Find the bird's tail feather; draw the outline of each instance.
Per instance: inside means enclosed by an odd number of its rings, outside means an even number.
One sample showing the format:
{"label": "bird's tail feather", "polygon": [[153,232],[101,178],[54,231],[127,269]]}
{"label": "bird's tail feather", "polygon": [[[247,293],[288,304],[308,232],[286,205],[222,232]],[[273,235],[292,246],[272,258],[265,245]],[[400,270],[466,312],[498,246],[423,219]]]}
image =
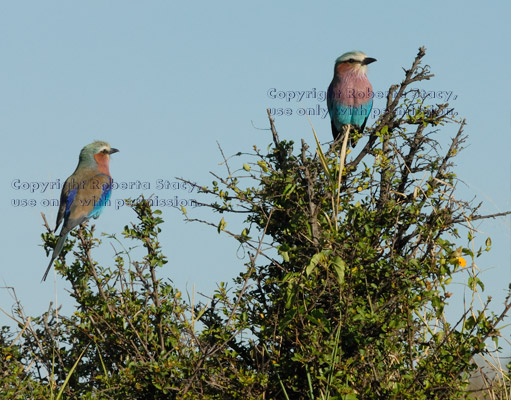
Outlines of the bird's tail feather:
{"label": "bird's tail feather", "polygon": [[63,248],[67,237],[67,233],[66,233],[62,235],[61,235],[58,240],[53,252],[50,263],[49,264],[46,270],[42,279],[42,281],[45,281],[54,261],[59,255]]}

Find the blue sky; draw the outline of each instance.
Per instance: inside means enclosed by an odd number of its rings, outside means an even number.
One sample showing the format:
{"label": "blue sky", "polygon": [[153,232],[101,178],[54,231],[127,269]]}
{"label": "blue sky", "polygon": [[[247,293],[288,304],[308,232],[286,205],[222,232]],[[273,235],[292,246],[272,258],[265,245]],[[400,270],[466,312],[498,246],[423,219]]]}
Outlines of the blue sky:
{"label": "blue sky", "polygon": [[[510,53],[503,44],[509,36],[508,19],[511,6],[503,0],[491,3],[430,1],[427,6],[410,7],[410,2],[268,2],[199,2],[175,4],[169,1],[44,1],[2,2],[0,6],[0,127],[2,138],[0,165],[3,223],[0,235],[4,255],[0,275],[0,285],[14,287],[27,315],[36,315],[46,310],[51,300],[69,306],[65,283],[51,272],[46,283],[39,283],[48,261],[40,244],[43,230],[40,212],[44,212],[53,228],[57,209],[43,206],[43,200],[59,198],[59,190],[32,191],[15,187],[17,182],[64,181],[75,169],[80,148],[96,139],[105,140],[121,151],[113,156],[110,169],[116,182],[149,181],[150,190],[118,190],[112,194],[113,205],[96,222],[97,232],[118,233],[135,216],[125,207],[115,208],[116,201],[142,193],[166,199],[201,199],[196,193],[173,187],[158,189],[157,180],[173,182],[180,176],[206,185],[212,181],[209,171],[222,172],[218,141],[227,155],[251,151],[253,144],[264,149],[272,141],[267,129],[266,108],[290,108],[294,115],[275,117],[281,138],[314,143],[307,117],[298,115],[300,107],[326,107],[319,101],[271,98],[272,91],[324,91],[332,78],[334,59],[348,50],[361,50],[379,60],[368,68],[374,91],[383,91],[403,78],[402,67],[409,67],[420,45],[427,46],[426,62],[436,77],[420,88],[451,93],[450,103],[462,117],[467,118],[467,148],[457,159],[460,198],[484,201],[481,212],[490,214],[511,209],[511,101]],[[218,281],[230,281],[244,266],[235,242],[204,226],[185,223],[178,210],[165,206],[162,244],[169,260],[164,272],[182,290],[211,293]],[[509,218],[478,223],[480,245],[491,235],[494,251],[478,260],[487,294],[492,296],[495,309],[499,309],[511,278],[511,231]],[[310,116],[321,141],[326,142],[331,138],[329,118]],[[96,252],[96,258],[105,263],[111,260],[113,249],[107,244]],[[0,292],[0,307],[9,311],[14,300],[4,288]],[[456,316],[463,308],[461,297],[452,297],[450,313]],[[35,199],[36,206],[14,207],[14,199]],[[190,213],[216,221],[221,217],[188,207]],[[454,132],[450,128],[441,133],[440,141],[446,145]],[[374,109],[383,107],[385,101],[376,99]],[[0,314],[0,325],[11,322]]]}

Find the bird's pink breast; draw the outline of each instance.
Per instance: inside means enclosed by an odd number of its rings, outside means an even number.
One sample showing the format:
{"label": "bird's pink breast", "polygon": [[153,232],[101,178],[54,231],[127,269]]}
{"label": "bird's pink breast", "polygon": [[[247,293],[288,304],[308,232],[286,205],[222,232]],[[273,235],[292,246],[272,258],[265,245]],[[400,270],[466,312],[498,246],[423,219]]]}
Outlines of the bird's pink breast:
{"label": "bird's pink breast", "polygon": [[94,155],[94,157],[98,165],[98,171],[107,175],[110,176],[109,169],[109,154],[99,153]]}
{"label": "bird's pink breast", "polygon": [[371,85],[366,75],[362,72],[357,70],[349,65],[342,64],[338,66],[332,95],[336,102],[340,102],[342,105],[355,107],[364,105],[370,101],[374,96]]}

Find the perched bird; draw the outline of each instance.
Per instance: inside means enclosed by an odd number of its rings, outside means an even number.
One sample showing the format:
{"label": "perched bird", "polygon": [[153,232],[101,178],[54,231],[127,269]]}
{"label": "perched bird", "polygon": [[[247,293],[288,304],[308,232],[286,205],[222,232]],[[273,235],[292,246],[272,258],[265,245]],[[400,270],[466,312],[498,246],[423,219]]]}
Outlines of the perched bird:
{"label": "perched bird", "polygon": [[65,182],[61,192],[60,205],[57,217],[55,231],[56,231],[63,219],[63,225],[49,264],[42,279],[44,281],[54,261],[59,255],[64,245],[68,233],[75,227],[91,218],[98,218],[110,198],[112,180],[109,170],[109,163],[110,155],[119,151],[103,141],[96,141],[82,148],[79,157],[79,162],[75,171]]}
{"label": "perched bird", "polygon": [[347,125],[350,125],[361,133],[364,129],[372,107],[373,99],[372,87],[367,77],[367,65],[376,61],[376,59],[368,57],[362,52],[358,51],[352,51],[344,54],[336,59],[334,70],[334,76],[329,86],[327,94],[327,104],[331,120],[332,133],[335,140],[340,137]]}

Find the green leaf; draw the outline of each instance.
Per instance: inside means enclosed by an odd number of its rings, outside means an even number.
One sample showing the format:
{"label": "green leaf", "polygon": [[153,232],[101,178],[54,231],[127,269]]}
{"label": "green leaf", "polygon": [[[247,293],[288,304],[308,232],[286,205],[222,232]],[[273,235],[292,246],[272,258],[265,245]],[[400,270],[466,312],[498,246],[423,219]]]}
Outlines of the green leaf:
{"label": "green leaf", "polygon": [[468,285],[471,290],[476,291],[477,291],[477,286],[480,286],[481,290],[484,291],[484,285],[482,281],[479,278],[470,276],[468,280]]}
{"label": "green leaf", "polygon": [[311,276],[310,275],[314,270],[319,262],[324,261],[325,259],[325,254],[322,252],[318,253],[317,253],[312,257],[310,262],[306,269],[306,272],[307,276]]}
{"label": "green leaf", "polygon": [[283,192],[284,195],[286,195],[290,194],[295,190],[296,186],[295,184],[291,183],[289,183],[285,188]]}
{"label": "green leaf", "polygon": [[224,230],[227,224],[223,217],[222,218],[219,223],[217,229],[218,233],[219,233]]}
{"label": "green leaf", "polygon": [[342,285],[344,282],[345,271],[346,267],[346,263],[340,257],[336,256],[332,261],[332,265],[337,276],[337,281],[339,285]]}
{"label": "green leaf", "polygon": [[268,167],[266,163],[267,162],[261,161],[257,161],[257,163],[265,173],[269,171]]}

